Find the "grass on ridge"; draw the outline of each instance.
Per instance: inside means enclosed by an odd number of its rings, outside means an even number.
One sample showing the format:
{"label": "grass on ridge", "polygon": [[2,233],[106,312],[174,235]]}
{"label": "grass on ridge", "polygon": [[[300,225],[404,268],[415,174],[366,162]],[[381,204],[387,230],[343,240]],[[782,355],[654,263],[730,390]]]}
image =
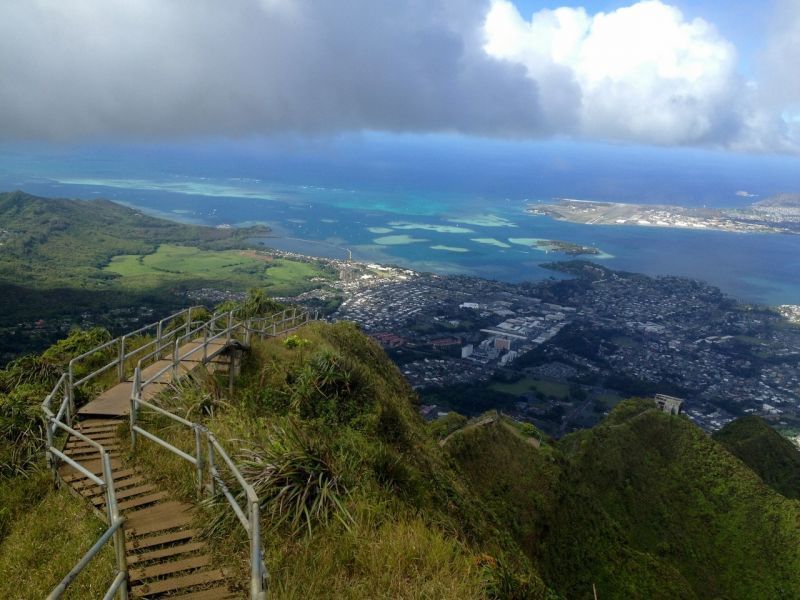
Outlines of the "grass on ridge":
{"label": "grass on ridge", "polygon": [[[17,600],[38,599],[45,598],[61,580],[74,566],[104,532],[106,525],[95,516],[86,503],[63,488],[50,492],[39,502],[14,518],[8,534],[0,543],[0,597]],[[112,581],[115,571],[113,544],[110,540],[70,586],[63,598],[72,599],[101,598]]]}

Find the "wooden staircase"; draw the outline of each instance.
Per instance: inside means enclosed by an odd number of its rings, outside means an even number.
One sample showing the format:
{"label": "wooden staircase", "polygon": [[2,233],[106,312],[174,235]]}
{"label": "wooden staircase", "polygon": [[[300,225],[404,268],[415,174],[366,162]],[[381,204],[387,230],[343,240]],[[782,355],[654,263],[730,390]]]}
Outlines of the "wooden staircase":
{"label": "wooden staircase", "polygon": [[[226,571],[214,567],[206,542],[199,537],[200,532],[191,527],[191,505],[171,499],[168,493],[150,481],[142,471],[134,465],[127,465],[121,460],[119,430],[123,420],[90,418],[77,422],[75,429],[105,447],[110,454],[118,508],[125,518],[126,553],[129,570],[131,598],[180,598],[186,600],[213,600],[244,597],[244,593],[232,592],[232,582]],[[105,497],[102,489],[84,475],[65,464],[61,469],[61,477],[76,494],[87,499],[101,517],[105,517]],[[97,450],[85,441],[71,437],[66,442],[65,454],[95,474],[103,474]]]}

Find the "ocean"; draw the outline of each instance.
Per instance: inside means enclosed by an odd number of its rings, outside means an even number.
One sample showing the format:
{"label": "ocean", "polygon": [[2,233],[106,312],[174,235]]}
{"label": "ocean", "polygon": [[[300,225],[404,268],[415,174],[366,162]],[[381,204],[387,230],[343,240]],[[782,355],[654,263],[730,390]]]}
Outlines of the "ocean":
{"label": "ocean", "polygon": [[[744,175],[737,156],[729,166],[716,155],[685,158],[660,171],[627,149],[583,149],[572,153],[573,169],[537,145],[525,153],[503,145],[470,153],[460,148],[427,148],[424,157],[412,148],[377,140],[368,154],[362,142],[346,141],[287,157],[263,153],[258,161],[239,147],[240,156],[225,148],[189,153],[178,148],[149,155],[144,149],[83,148],[82,152],[44,152],[39,148],[0,152],[0,190],[21,189],[38,195],[89,199],[103,197],[173,220],[217,226],[264,223],[273,229],[264,245],[307,254],[385,263],[440,273],[463,273],[515,282],[552,277],[540,264],[571,257],[537,248],[536,240],[551,239],[599,248],[600,256],[583,256],[612,268],[654,275],[680,275],[709,281],[740,301],[774,305],[800,302],[800,236],[734,233],[631,226],[581,225],[525,214],[524,209],[530,202],[545,201],[556,195],[602,200],[718,206],[741,205],[751,201],[733,193],[745,189],[762,196],[791,188],[797,173],[789,159],[753,159],[760,167]],[[630,161],[613,172],[611,165],[615,158]],[[702,167],[706,176],[701,181],[693,176]]]}

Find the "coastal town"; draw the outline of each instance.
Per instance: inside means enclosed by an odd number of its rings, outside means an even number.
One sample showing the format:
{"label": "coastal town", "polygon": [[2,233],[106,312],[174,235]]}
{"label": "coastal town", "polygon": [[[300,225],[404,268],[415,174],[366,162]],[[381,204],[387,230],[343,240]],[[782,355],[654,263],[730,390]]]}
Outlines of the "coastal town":
{"label": "coastal town", "polygon": [[348,282],[339,283],[344,300],[332,319],[355,321],[388,352],[423,398],[425,415],[434,416],[453,410],[468,412],[496,404],[518,419],[531,421],[555,436],[597,422],[619,398],[669,393],[685,399],[684,412],[706,430],[715,430],[740,414],[758,414],[787,429],[800,426],[800,328],[794,327],[775,309],[739,305],[711,285],[679,277],[650,277],[613,271],[591,263],[577,261],[552,265],[573,279],[512,284],[460,276],[439,276],[386,267],[378,276],[366,270]]}

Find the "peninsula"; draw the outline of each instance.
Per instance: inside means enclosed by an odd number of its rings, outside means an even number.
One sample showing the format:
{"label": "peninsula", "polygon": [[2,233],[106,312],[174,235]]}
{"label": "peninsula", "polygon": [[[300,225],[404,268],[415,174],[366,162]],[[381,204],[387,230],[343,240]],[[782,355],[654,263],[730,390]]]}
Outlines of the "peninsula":
{"label": "peninsula", "polygon": [[800,234],[800,194],[781,194],[743,208],[697,208],[672,205],[658,205],[605,202],[564,198],[555,198],[549,203],[530,204],[524,211],[530,215],[551,217],[555,219],[583,224],[645,226],[715,230],[740,232]]}

